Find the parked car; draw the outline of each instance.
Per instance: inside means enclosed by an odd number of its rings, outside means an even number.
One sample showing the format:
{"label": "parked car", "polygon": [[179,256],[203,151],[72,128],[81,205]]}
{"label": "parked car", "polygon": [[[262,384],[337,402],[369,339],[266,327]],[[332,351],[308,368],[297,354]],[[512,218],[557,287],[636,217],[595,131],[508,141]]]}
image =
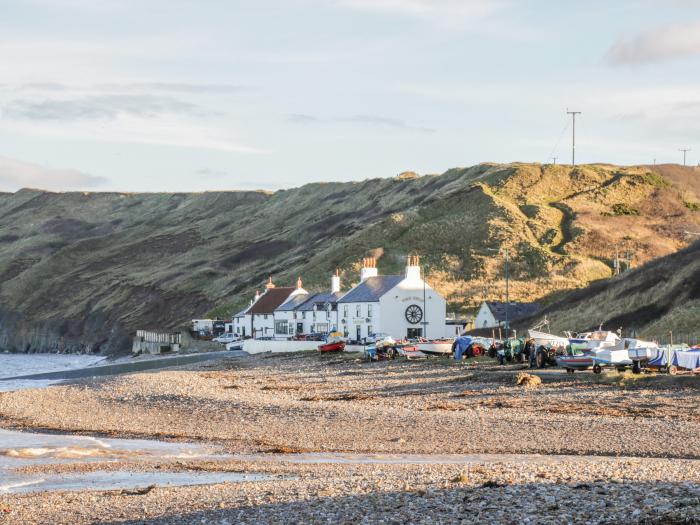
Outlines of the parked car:
{"label": "parked car", "polygon": [[240,335],[228,332],[213,339],[213,341],[219,343],[223,344],[227,344],[241,339]]}
{"label": "parked car", "polygon": [[368,344],[374,344],[380,341],[390,337],[389,334],[385,333],[375,333],[371,335],[364,338],[363,339],[363,343],[367,345]]}

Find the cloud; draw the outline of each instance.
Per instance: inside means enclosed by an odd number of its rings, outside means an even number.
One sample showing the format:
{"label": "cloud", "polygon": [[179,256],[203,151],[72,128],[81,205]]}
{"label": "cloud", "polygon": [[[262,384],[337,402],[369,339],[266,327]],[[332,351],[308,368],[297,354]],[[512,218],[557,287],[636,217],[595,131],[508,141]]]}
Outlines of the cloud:
{"label": "cloud", "polygon": [[425,127],[410,125],[399,119],[385,117],[374,115],[353,115],[355,116],[340,118],[336,119],[337,121],[387,127],[420,131],[425,132],[434,132],[434,129]]}
{"label": "cloud", "polygon": [[290,114],[287,118],[288,121],[295,124],[314,124],[332,122],[358,124],[372,126],[388,127],[392,128],[410,130],[430,133],[436,130],[426,127],[411,125],[399,119],[375,115],[357,115],[342,117],[337,117],[326,119],[306,114]]}
{"label": "cloud", "polygon": [[121,115],[149,118],[165,114],[201,115],[205,113],[196,105],[169,97],[150,95],[94,95],[77,98],[67,99],[48,99],[41,101],[22,99],[13,100],[6,104],[3,112],[5,116],[18,119],[64,121],[70,121],[92,119],[113,119]]}
{"label": "cloud", "polygon": [[606,61],[614,65],[635,65],[667,61],[688,56],[700,55],[700,21],[687,24],[682,24],[669,26],[642,33],[630,38],[623,38],[613,45],[606,54]]}
{"label": "cloud", "polygon": [[88,174],[72,169],[55,169],[15,159],[0,156],[0,189],[7,191],[13,191],[25,187],[38,188],[55,191],[83,189],[93,188],[107,182],[106,178]]}
{"label": "cloud", "polygon": [[468,22],[475,22],[499,12],[510,4],[510,0],[337,0],[338,5],[353,9],[387,13],[401,16],[419,18],[431,20],[445,26],[458,26]]}
{"label": "cloud", "polygon": [[104,90],[129,91],[155,91],[176,93],[197,94],[219,94],[236,93],[250,90],[250,87],[236,84],[207,84],[185,83],[161,82],[135,82],[137,83],[115,84],[101,84],[96,87]]}

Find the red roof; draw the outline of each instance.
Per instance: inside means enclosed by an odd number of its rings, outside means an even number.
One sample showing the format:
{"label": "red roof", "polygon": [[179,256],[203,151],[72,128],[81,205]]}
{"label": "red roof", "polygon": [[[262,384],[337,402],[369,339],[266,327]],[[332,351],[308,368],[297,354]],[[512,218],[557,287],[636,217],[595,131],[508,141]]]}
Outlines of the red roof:
{"label": "red roof", "polygon": [[276,309],[282,304],[284,303],[289,296],[296,288],[291,287],[281,287],[275,288],[267,289],[265,293],[253,304],[247,312],[249,314],[273,314]]}

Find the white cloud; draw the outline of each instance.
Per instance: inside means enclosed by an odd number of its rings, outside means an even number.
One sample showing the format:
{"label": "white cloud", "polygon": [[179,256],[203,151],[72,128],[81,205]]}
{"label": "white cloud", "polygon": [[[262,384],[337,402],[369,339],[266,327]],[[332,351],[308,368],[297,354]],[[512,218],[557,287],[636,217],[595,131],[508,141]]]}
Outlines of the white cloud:
{"label": "white cloud", "polygon": [[645,32],[630,38],[623,38],[613,45],[608,51],[606,57],[607,61],[616,65],[632,65],[659,62],[696,55],[700,55],[700,21],[687,24],[669,26]]}
{"label": "white cloud", "polygon": [[0,156],[0,188],[4,191],[15,191],[23,187],[38,188],[55,191],[85,189],[93,188],[107,182],[106,178],[91,175],[72,169],[55,169],[15,159]]}
{"label": "white cloud", "polygon": [[505,7],[510,4],[510,0],[337,0],[338,5],[354,9],[389,13],[404,16],[427,19],[447,27],[456,27],[472,22],[476,22],[499,12]]}

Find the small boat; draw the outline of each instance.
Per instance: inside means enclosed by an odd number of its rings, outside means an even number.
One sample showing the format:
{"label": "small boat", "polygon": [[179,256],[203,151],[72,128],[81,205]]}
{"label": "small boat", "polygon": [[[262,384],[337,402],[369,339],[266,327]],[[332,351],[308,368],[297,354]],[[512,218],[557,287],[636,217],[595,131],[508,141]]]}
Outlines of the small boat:
{"label": "small boat", "polygon": [[318,350],[322,353],[336,352],[340,352],[344,351],[346,343],[343,341],[338,341],[336,342],[331,342],[322,344],[318,346]]}
{"label": "small boat", "polygon": [[540,347],[548,347],[552,348],[557,347],[566,347],[569,343],[569,339],[565,337],[562,337],[551,334],[531,329],[528,332],[528,339],[534,340],[536,349]]}
{"label": "small boat", "polygon": [[434,340],[416,343],[416,346],[419,351],[425,354],[440,355],[448,355],[452,354],[454,340],[448,339],[443,339],[441,340]]}
{"label": "small boat", "polygon": [[597,330],[597,331],[581,333],[569,338],[569,343],[579,348],[586,350],[596,350],[601,348],[617,346],[622,341],[617,334],[611,331]]}
{"label": "small boat", "polygon": [[344,351],[346,344],[345,340],[342,334],[338,332],[332,332],[328,337],[325,343],[318,346],[319,352],[323,353],[336,352],[340,352]]}
{"label": "small boat", "polygon": [[589,353],[580,353],[580,354],[556,356],[556,362],[559,367],[564,368],[570,373],[572,373],[577,370],[585,370],[592,367],[594,363],[593,355]]}

